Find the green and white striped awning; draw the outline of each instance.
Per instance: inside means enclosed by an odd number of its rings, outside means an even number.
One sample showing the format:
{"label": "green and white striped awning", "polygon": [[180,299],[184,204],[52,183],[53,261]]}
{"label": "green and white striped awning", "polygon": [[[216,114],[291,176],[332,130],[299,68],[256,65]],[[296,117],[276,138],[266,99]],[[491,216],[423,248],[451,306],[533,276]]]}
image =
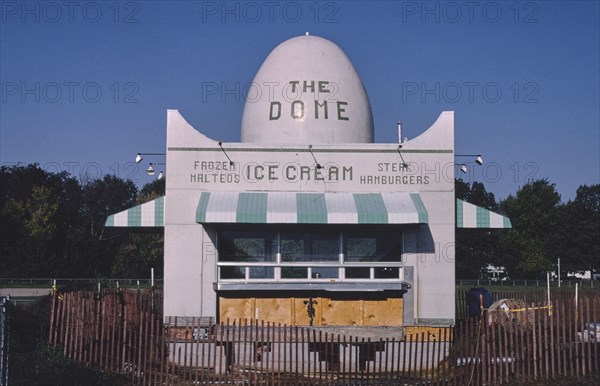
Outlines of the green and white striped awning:
{"label": "green and white striped awning", "polygon": [[469,203],[461,200],[457,199],[456,204],[456,227],[459,228],[502,228],[507,229],[512,228],[511,222],[509,218],[481,207]]}
{"label": "green and white striped awning", "polygon": [[[315,224],[409,224],[428,223],[428,214],[419,194],[398,192],[388,193],[308,193],[286,192],[202,192],[196,212],[196,222],[201,223],[292,223]],[[108,227],[164,227],[164,196],[156,199],[109,216],[104,224]],[[456,228],[507,229],[512,227],[510,219],[499,214],[461,200],[456,200]]]}
{"label": "green and white striped awning", "polygon": [[164,197],[160,197],[156,199],[133,207],[121,212],[108,216],[104,226],[108,227],[164,227]]}
{"label": "green and white striped awning", "polygon": [[415,193],[310,193],[288,192],[202,192],[196,214],[196,222],[201,223],[279,223],[302,224],[409,224],[428,223],[428,214],[419,195]]}

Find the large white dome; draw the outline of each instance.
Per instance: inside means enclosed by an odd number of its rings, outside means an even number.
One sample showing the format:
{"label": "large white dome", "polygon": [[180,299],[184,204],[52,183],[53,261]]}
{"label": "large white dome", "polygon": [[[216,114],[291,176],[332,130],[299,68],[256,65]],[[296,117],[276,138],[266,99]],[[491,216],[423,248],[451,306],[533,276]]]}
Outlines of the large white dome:
{"label": "large white dome", "polygon": [[255,76],[253,84],[249,89],[242,120],[241,135],[242,142],[260,143],[301,144],[358,143],[373,143],[373,125],[371,108],[366,92],[358,74],[347,56],[335,43],[319,37],[307,35],[293,38],[282,43],[273,50],[266,59]]}

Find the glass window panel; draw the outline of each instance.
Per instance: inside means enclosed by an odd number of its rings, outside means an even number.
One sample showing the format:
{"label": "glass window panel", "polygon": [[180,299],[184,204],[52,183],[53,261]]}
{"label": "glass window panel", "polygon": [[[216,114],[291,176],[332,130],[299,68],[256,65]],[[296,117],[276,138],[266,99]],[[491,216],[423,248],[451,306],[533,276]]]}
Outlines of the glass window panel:
{"label": "glass window panel", "polygon": [[387,261],[394,262],[401,262],[401,242],[402,238],[401,232],[397,231],[366,231],[362,232],[348,232],[344,234],[345,246],[345,261],[352,262],[383,262]]}
{"label": "glass window panel", "polygon": [[307,279],[308,277],[308,268],[304,267],[282,267],[281,270],[281,277],[285,279]]}
{"label": "glass window panel", "polygon": [[277,238],[275,232],[230,231],[224,231],[219,233],[219,260],[231,262],[274,262],[277,250]]}
{"label": "glass window panel", "polygon": [[219,268],[220,270],[220,279],[245,279],[245,267],[224,266]]}
{"label": "glass window panel", "polygon": [[338,261],[340,248],[339,243],[339,234],[332,232],[321,232],[317,233],[299,232],[281,232],[281,253],[282,261],[289,262],[303,262],[326,261]]}
{"label": "glass window panel", "polygon": [[338,278],[339,274],[339,270],[338,268],[326,267],[312,267],[312,278],[315,279],[336,278]]}
{"label": "glass window panel", "polygon": [[249,272],[249,278],[252,279],[273,279],[274,277],[274,267],[250,267]]}
{"label": "glass window panel", "polygon": [[370,277],[370,268],[366,267],[362,268],[363,267],[347,267],[349,268],[345,268],[345,277],[348,279],[369,279]]}
{"label": "glass window panel", "polygon": [[347,251],[345,255],[345,260],[354,262],[359,261],[376,261],[376,257],[377,237],[349,237],[347,240]]}
{"label": "glass window panel", "polygon": [[292,262],[305,261],[304,257],[305,255],[305,240],[300,238],[292,239],[294,238],[288,238],[284,239],[282,234],[281,239],[281,261]]}
{"label": "glass window panel", "polygon": [[399,268],[397,267],[379,267],[374,269],[374,278],[379,279],[398,279],[399,277]]}
{"label": "glass window panel", "polygon": [[312,250],[312,261],[339,261],[339,253],[340,249],[339,244],[339,234],[317,234],[313,235]]}

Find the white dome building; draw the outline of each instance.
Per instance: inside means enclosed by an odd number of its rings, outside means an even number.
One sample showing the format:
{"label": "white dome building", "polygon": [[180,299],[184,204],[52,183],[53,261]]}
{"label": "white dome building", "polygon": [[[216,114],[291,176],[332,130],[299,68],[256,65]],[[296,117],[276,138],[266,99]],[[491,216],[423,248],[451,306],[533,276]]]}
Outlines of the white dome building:
{"label": "white dome building", "polygon": [[253,80],[262,96],[250,93],[244,109],[240,143],[219,143],[196,131],[176,109],[167,111],[166,196],[109,217],[106,226],[164,227],[164,317],[197,318],[206,324],[232,319],[258,319],[274,323],[336,327],[352,326],[354,336],[370,337],[377,328],[384,327],[386,336],[401,339],[406,326],[428,327],[454,324],[455,316],[454,244],[456,227],[510,227],[509,219],[455,199],[454,182],[454,112],[443,112],[430,128],[419,136],[404,143],[374,144],[370,102],[359,76],[344,52],[333,42],[314,36],[300,36],[283,42],[269,54]]}
{"label": "white dome building", "polygon": [[358,74],[344,52],[335,44],[325,39],[307,34],[287,40],[275,48],[268,56],[260,68],[254,79],[252,88],[245,105],[241,129],[241,142],[281,144],[291,143],[302,144],[373,143],[373,123],[370,103],[366,92]]}

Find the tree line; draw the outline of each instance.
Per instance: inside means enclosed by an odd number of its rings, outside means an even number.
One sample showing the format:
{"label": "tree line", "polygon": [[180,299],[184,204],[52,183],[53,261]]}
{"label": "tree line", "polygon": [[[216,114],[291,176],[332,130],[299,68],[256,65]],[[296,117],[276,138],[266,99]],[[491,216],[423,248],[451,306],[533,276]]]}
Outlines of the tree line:
{"label": "tree line", "polygon": [[163,195],[165,191],[165,179],[155,181],[138,189],[132,181],[122,179],[113,175],[106,175],[102,178],[81,182],[66,172],[54,173],[43,170],[38,164],[0,167],[0,277],[7,277],[149,277],[151,266],[160,277],[163,267],[163,228],[144,232],[134,232],[124,229],[103,227],[107,216]]}
{"label": "tree line", "polygon": [[[161,196],[165,195],[165,179],[157,180],[138,189],[132,181],[109,175],[99,179],[80,181],[66,172],[54,173],[46,171],[36,164],[0,167],[0,277],[147,277],[151,267],[161,277],[163,266],[163,228],[136,230],[104,227],[105,220],[110,215]],[[462,279],[485,278],[487,264],[503,268],[511,279],[544,278],[546,271],[555,271],[557,259],[561,259],[561,272],[600,271],[600,185],[579,186],[575,199],[563,202],[554,184],[545,179],[531,181],[506,198],[500,201],[479,182],[468,183],[458,178],[456,185],[456,198],[510,217],[513,228],[508,230],[468,229],[456,229],[456,276]]]}
{"label": "tree line", "polygon": [[546,271],[557,271],[556,266],[559,258],[561,263],[561,276],[566,277],[567,272],[600,271],[600,184],[578,186],[575,199],[563,202],[554,184],[545,179],[534,180],[519,188],[517,192],[500,201],[496,200],[493,193],[487,192],[484,185],[479,182],[467,183],[459,179],[456,183],[456,197],[465,201],[507,216],[512,221],[512,230],[456,229],[456,276],[461,279],[486,278],[486,268],[488,264],[504,268],[507,276],[513,279],[529,279],[546,278]]}

